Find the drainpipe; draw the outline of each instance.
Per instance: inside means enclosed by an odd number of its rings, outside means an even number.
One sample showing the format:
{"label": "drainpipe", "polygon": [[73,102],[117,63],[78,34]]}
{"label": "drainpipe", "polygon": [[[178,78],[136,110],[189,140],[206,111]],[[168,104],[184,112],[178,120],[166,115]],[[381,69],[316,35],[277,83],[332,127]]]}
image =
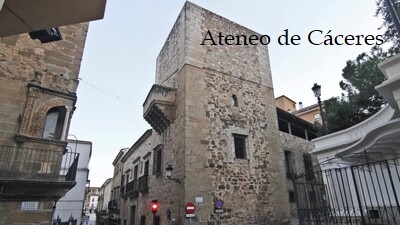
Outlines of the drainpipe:
{"label": "drainpipe", "polygon": [[50,225],[54,224],[53,223],[53,219],[56,208],[56,205],[58,200],[55,200],[52,207],[52,211],[50,221]]}

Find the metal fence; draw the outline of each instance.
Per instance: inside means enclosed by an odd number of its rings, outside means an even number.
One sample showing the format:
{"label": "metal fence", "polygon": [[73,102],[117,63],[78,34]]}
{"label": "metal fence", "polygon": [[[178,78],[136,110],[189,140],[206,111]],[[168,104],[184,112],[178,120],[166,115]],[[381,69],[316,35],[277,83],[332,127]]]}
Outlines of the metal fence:
{"label": "metal fence", "polygon": [[139,178],[138,186],[138,190],[143,193],[147,193],[148,189],[148,175],[144,175]]}
{"label": "metal fence", "polygon": [[9,146],[0,146],[0,180],[24,180],[47,181],[74,181],[75,179],[79,157],[79,153],[71,152],[61,152],[53,150],[28,148]]}
{"label": "metal fence", "polygon": [[297,206],[299,221],[301,225],[310,224],[322,225],[329,224],[380,225],[390,225],[400,224],[400,207],[399,203],[400,187],[400,165],[399,158],[374,162],[369,162],[358,165],[314,171],[298,178],[294,181]]}

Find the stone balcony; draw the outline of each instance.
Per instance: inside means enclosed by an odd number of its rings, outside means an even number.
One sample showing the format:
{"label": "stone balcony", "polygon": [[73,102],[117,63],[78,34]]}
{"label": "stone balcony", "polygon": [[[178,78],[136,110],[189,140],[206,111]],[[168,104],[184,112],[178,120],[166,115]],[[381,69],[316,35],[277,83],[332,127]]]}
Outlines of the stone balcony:
{"label": "stone balcony", "polygon": [[151,89],[143,105],[143,113],[144,118],[158,134],[160,134],[167,129],[170,124],[174,121],[175,117],[175,112],[176,106],[175,102],[176,94],[176,89],[174,88],[154,84]]}

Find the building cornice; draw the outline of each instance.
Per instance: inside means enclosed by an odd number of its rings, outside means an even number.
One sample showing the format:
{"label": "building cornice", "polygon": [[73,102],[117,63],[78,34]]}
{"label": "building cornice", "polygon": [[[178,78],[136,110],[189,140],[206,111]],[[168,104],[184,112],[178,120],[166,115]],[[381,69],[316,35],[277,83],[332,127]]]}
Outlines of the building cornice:
{"label": "building cornice", "polygon": [[395,113],[394,109],[387,105],[375,114],[366,120],[358,124],[344,130],[327,135],[312,140],[316,148],[310,153],[318,153],[340,149],[347,146],[351,145],[358,141],[364,137],[370,132],[375,129],[385,124],[389,121],[394,117]]}

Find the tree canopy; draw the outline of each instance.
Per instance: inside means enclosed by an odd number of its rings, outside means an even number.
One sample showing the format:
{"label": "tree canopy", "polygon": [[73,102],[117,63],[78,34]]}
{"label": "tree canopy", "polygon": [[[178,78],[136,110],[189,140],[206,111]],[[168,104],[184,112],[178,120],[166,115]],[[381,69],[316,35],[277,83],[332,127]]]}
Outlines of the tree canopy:
{"label": "tree canopy", "polygon": [[[375,15],[378,16],[382,16],[383,20],[383,23],[380,29],[385,29],[384,36],[385,42],[392,42],[393,44],[393,51],[399,54],[400,50],[400,39],[394,23],[392,18],[390,12],[386,6],[386,0],[376,0],[377,7]],[[400,1],[396,0],[391,0],[393,6],[398,15],[400,15]]]}
{"label": "tree canopy", "polygon": [[374,46],[369,53],[362,53],[354,60],[348,60],[342,71],[343,80],[339,82],[340,88],[347,93],[339,97],[333,97],[325,101],[324,100],[325,116],[325,120],[329,133],[340,131],[363,121],[377,112],[382,108],[385,103],[384,99],[379,94],[374,87],[380,84],[384,81],[384,76],[378,67],[378,63],[394,54],[392,51],[383,51],[379,46]]}
{"label": "tree canopy", "polygon": [[[339,97],[333,97],[324,102],[324,115],[328,133],[339,131],[347,128],[359,123],[368,118],[380,110],[386,102],[384,100],[374,88],[385,80],[384,76],[378,67],[378,63],[390,57],[395,54],[400,52],[400,36],[397,30],[391,14],[386,4],[387,0],[376,0],[377,9],[374,15],[383,17],[383,25],[378,29],[384,29],[384,34],[385,43],[389,44],[387,52],[379,46],[374,46],[369,53],[362,53],[358,55],[356,59],[347,61],[345,66],[342,71],[343,80],[339,82],[339,86],[346,93]],[[397,14],[400,15],[400,1],[396,0],[390,0]],[[321,135],[322,132],[322,126],[315,126]]]}

